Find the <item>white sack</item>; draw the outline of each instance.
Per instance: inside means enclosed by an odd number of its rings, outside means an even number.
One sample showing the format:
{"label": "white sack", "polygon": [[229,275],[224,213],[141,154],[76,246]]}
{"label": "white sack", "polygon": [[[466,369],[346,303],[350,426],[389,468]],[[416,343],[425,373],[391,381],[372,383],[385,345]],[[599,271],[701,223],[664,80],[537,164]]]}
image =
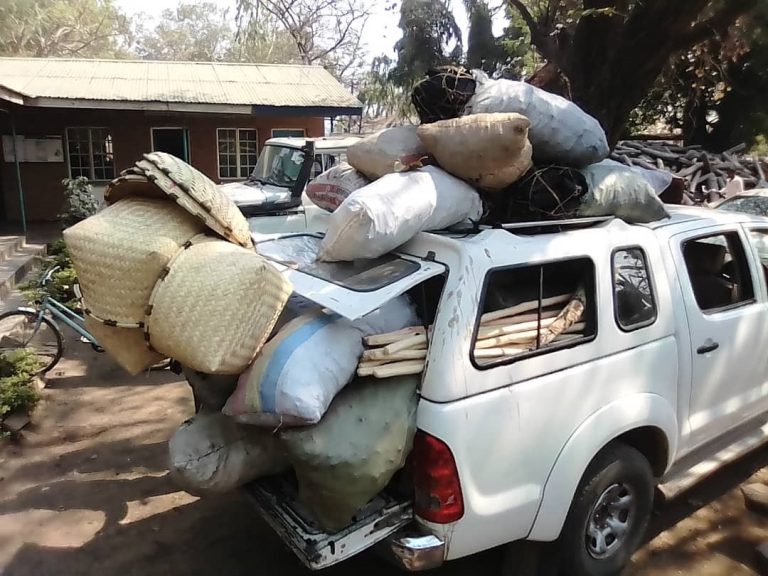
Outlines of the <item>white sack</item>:
{"label": "white sack", "polygon": [[223,408],[224,413],[234,417],[238,422],[269,427],[305,425],[319,422],[334,398],[354,376],[364,348],[362,338],[367,335],[390,332],[418,324],[418,318],[406,295],[400,296],[363,318],[353,321],[319,310],[300,316],[289,322],[266,344],[252,365],[240,378],[236,389]]}
{"label": "white sack", "polygon": [[504,112],[514,112],[526,116],[531,122],[529,133],[535,161],[539,164],[553,163],[580,168],[601,161],[609,155],[609,149],[605,133],[599,122],[567,99],[550,93],[526,83],[504,79],[492,80],[483,71],[473,70],[477,85],[475,93],[465,109],[465,114]]}
{"label": "white sack", "polygon": [[175,483],[189,493],[200,496],[225,493],[261,477],[282,473],[290,467],[275,438],[269,431],[240,425],[220,412],[198,414],[180,426],[169,441],[169,466],[170,474]]}
{"label": "white sack", "polygon": [[606,159],[596,165],[601,166],[608,166],[628,168],[632,171],[642,176],[653,188],[657,196],[662,194],[671,184],[674,178],[673,174],[666,170],[654,170],[645,168],[638,166],[628,166],[619,162],[610,159]]}
{"label": "white sack", "polygon": [[491,114],[476,114],[422,125],[418,127],[417,133],[427,149],[435,158],[440,166],[448,172],[485,190],[501,190],[515,182],[532,167],[532,148],[528,138],[529,120],[518,113],[495,113]]}
{"label": "white sack", "polygon": [[418,376],[406,376],[382,380],[364,379],[354,380],[335,400],[319,425],[283,431],[280,436],[282,444],[295,470],[299,485],[299,498],[313,513],[322,527],[331,532],[339,531],[350,523],[355,513],[387,486],[395,473],[402,468],[411,449],[416,426]]}
{"label": "white sack", "polygon": [[670,217],[650,183],[641,175],[626,166],[600,163],[581,170],[587,181],[589,191],[582,201],[579,214],[586,217],[599,216],[615,216],[631,223],[647,223]]}
{"label": "white sack", "polygon": [[332,213],[352,192],[369,184],[370,180],[350,165],[346,163],[342,163],[324,172],[307,184],[306,193],[309,199],[317,206]]}
{"label": "white sack", "polygon": [[454,177],[437,167],[428,166],[414,171],[388,175],[351,194],[329,218],[327,231],[320,248],[319,259],[327,261],[350,261],[363,258],[375,258],[387,253],[408,241],[420,231],[439,230],[469,219],[478,220],[482,214],[482,203],[476,191],[468,184]]}
{"label": "white sack", "polygon": [[417,134],[415,125],[388,128],[360,140],[347,149],[347,157],[349,164],[369,178],[374,180],[387,174],[406,170],[418,163],[428,154]]}

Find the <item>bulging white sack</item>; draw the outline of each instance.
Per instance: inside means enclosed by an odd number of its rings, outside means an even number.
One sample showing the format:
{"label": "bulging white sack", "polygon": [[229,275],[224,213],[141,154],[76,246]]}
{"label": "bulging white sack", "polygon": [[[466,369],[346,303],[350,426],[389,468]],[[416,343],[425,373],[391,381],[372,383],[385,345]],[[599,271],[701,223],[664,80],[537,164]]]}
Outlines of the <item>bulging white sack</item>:
{"label": "bulging white sack", "polygon": [[258,478],[285,472],[290,466],[277,441],[270,431],[238,424],[229,417],[217,412],[198,414],[180,426],[169,441],[169,466],[170,474],[175,483],[191,494],[203,496],[228,492]]}
{"label": "bulging white sack", "polygon": [[307,184],[306,193],[309,199],[317,206],[332,213],[352,192],[369,184],[370,180],[350,165],[346,163],[342,163],[324,172]]}
{"label": "bulging white sack", "polygon": [[329,218],[327,231],[320,248],[319,259],[327,261],[350,261],[363,258],[375,258],[387,253],[408,241],[420,231],[439,230],[469,219],[478,220],[482,214],[482,203],[476,191],[468,184],[437,167],[429,166],[409,172],[390,174],[351,194]]}
{"label": "bulging white sack", "polygon": [[416,134],[417,126],[403,126],[388,128],[360,140],[347,149],[347,157],[349,164],[369,178],[374,180],[388,174],[406,170],[418,163],[427,156],[426,149]]}
{"label": "bulging white sack", "polygon": [[599,122],[571,101],[523,82],[502,79],[493,81],[483,71],[473,70],[477,85],[475,93],[465,109],[465,114],[504,112],[515,112],[525,116],[531,120],[529,138],[533,147],[534,160],[539,164],[555,163],[580,168],[601,161],[609,155],[609,148],[605,133]]}
{"label": "bulging white sack", "polygon": [[369,315],[354,321],[318,310],[300,316],[287,323],[265,346],[250,368],[240,377],[236,389],[223,408],[223,412],[235,418],[238,422],[269,427],[306,425],[319,422],[333,399],[354,376],[363,348],[362,338],[367,335],[390,332],[418,324],[418,319],[407,297],[400,295]]}

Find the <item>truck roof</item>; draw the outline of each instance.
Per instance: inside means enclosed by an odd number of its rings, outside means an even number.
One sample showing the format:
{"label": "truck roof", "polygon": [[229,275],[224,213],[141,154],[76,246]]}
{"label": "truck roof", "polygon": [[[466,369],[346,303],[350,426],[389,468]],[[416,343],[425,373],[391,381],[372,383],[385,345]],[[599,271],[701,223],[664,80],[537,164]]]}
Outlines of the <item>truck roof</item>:
{"label": "truck roof", "polygon": [[360,137],[348,135],[340,135],[338,136],[331,136],[316,138],[277,137],[268,139],[265,144],[270,145],[284,146],[297,149],[303,147],[307,141],[313,141],[315,145],[315,151],[320,152],[327,150],[343,150],[347,148],[360,140]]}
{"label": "truck roof", "polygon": [[667,209],[670,214],[670,218],[642,225],[654,229],[659,229],[665,227],[679,224],[696,222],[715,225],[721,224],[738,223],[755,223],[768,225],[768,218],[744,213],[732,212],[702,207],[680,206],[667,206]]}

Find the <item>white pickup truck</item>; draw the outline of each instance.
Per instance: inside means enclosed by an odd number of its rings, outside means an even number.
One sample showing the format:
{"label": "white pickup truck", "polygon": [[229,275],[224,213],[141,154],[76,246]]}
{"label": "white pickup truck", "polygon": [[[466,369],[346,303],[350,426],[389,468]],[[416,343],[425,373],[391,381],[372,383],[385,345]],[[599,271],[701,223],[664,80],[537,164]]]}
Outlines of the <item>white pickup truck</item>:
{"label": "white pickup truck", "polygon": [[[258,250],[289,275],[298,292],[351,319],[365,314],[399,293],[409,292],[432,331],[417,413],[418,430],[408,465],[388,488],[358,514],[355,523],[335,535],[322,532],[302,510],[290,479],[267,479],[247,487],[261,514],[310,569],[333,565],[377,543],[410,571],[434,568],[446,562],[511,542],[506,570],[512,576],[516,562],[532,562],[535,549],[544,565],[562,560],[564,572],[572,576],[617,575],[643,539],[656,491],[670,498],[768,439],[768,269],[755,246],[768,236],[768,219],[698,208],[671,208],[672,218],[642,227],[611,219],[512,225],[504,229],[420,234],[395,254],[369,263],[323,264],[285,260],[295,247],[319,242],[325,216],[308,208],[301,218],[259,218],[251,221]],[[549,298],[583,289],[587,301],[579,332],[521,353],[491,357],[476,346],[482,314],[525,303],[539,323]]]}

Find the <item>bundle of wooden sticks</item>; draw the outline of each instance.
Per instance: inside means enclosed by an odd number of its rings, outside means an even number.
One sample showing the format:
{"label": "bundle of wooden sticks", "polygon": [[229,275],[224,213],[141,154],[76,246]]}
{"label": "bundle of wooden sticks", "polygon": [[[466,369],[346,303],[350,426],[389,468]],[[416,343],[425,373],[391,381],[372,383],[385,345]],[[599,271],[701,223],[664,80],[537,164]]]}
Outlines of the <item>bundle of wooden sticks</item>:
{"label": "bundle of wooden sticks", "polygon": [[[581,288],[573,294],[566,294],[519,304],[515,306],[484,314],[481,318],[474,349],[474,358],[481,363],[494,363],[554,342],[561,342],[582,337],[587,324],[583,321],[586,304],[585,290]],[[383,378],[423,372],[427,354],[428,334],[424,327],[411,327],[395,332],[365,337],[366,349],[358,366],[357,375]]]}

